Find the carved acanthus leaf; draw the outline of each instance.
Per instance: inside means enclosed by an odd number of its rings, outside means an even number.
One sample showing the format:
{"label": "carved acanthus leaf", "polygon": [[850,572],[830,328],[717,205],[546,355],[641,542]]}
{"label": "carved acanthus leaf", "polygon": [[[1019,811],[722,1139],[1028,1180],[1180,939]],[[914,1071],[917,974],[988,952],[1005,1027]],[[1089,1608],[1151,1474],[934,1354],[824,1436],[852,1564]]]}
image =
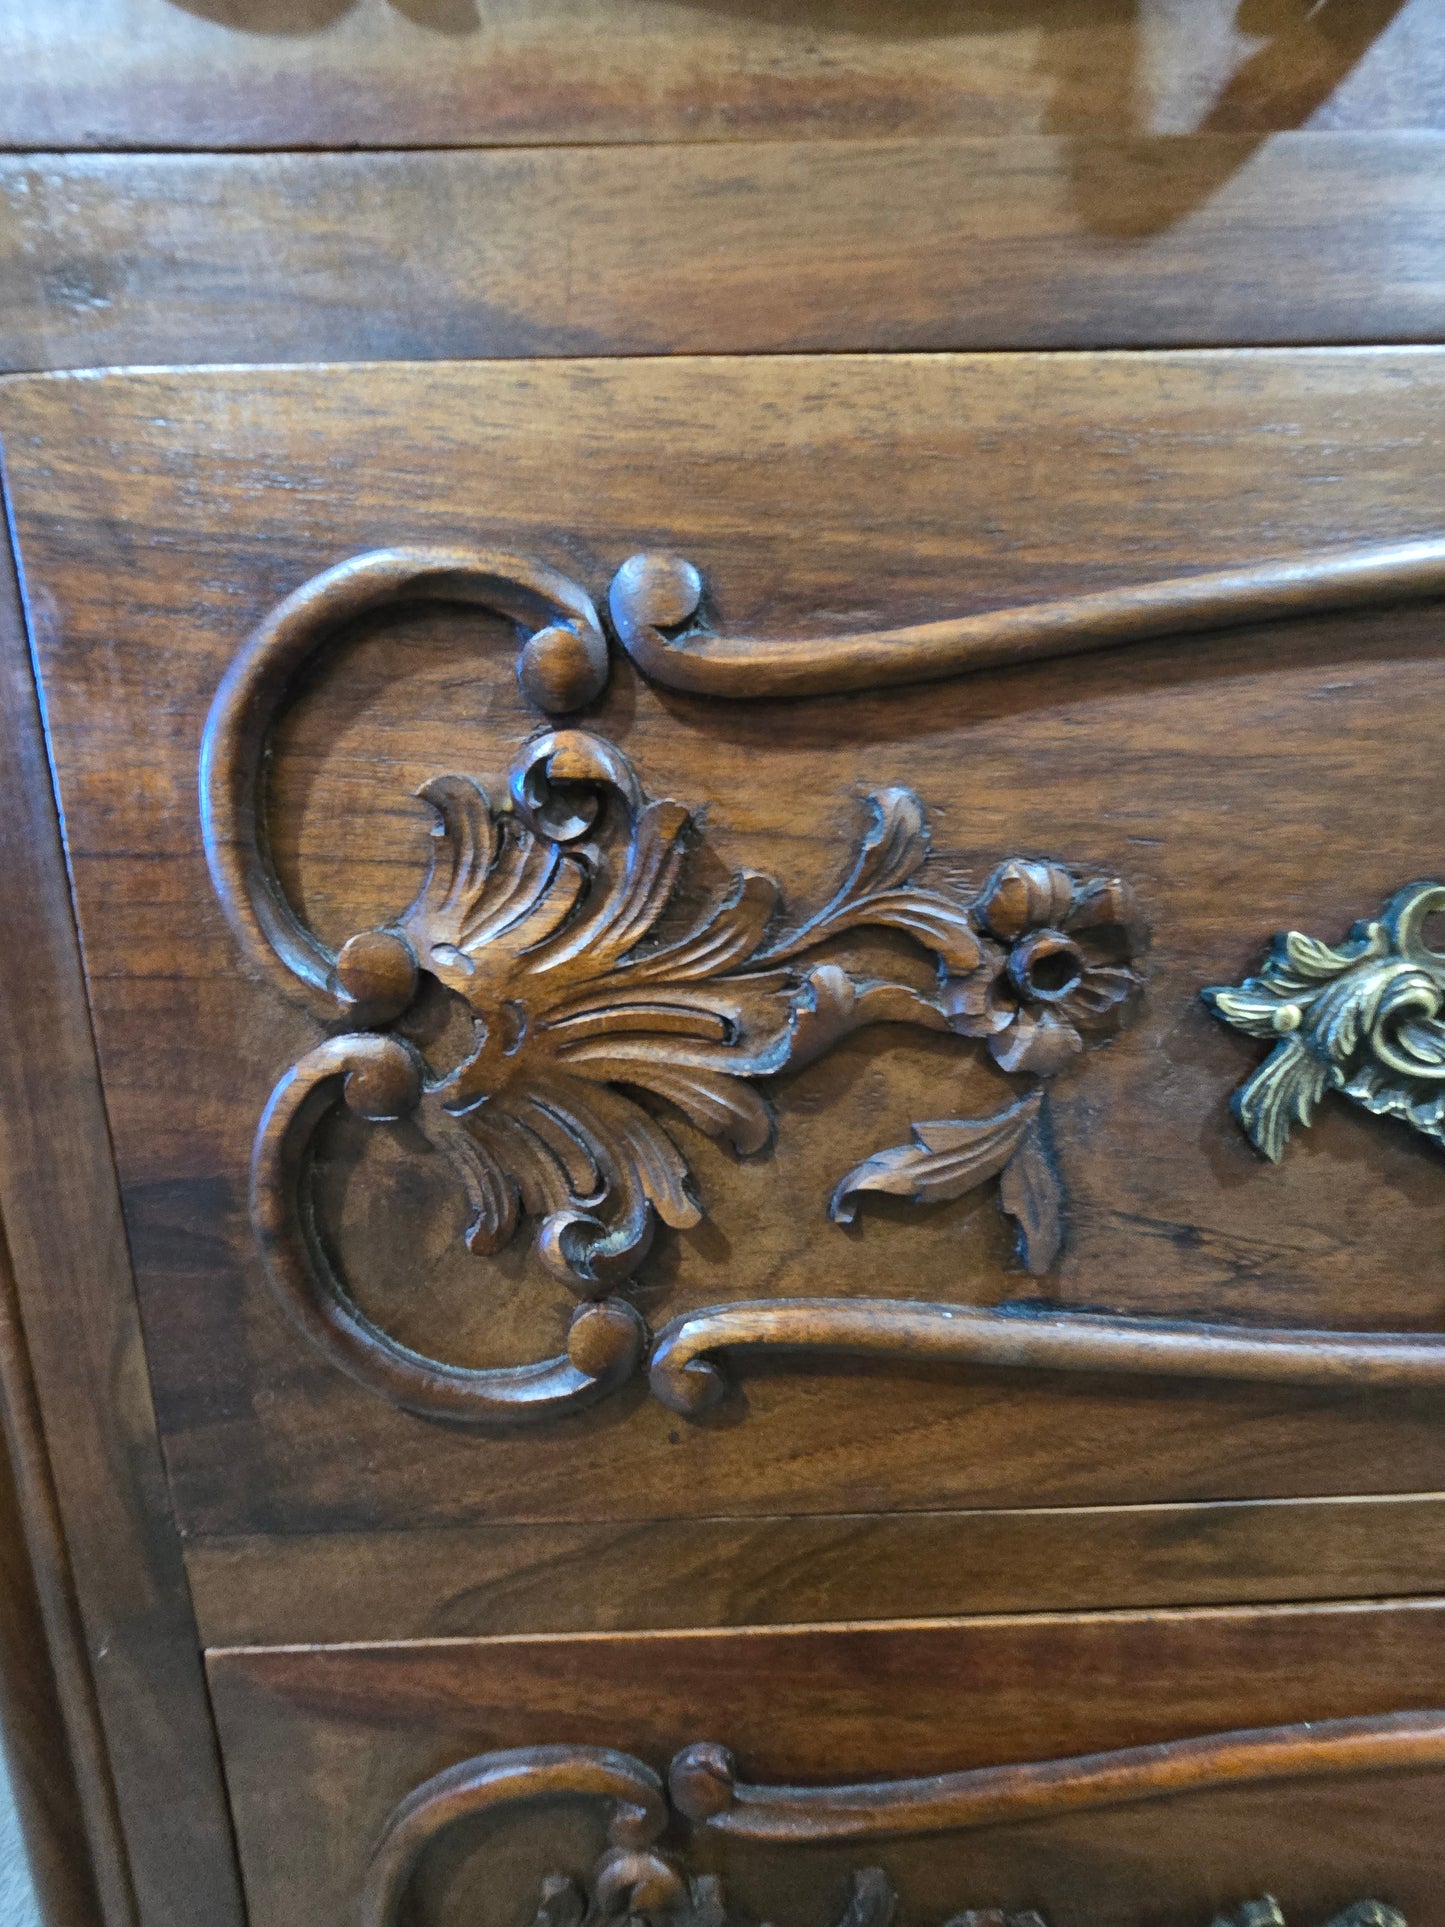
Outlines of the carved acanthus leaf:
{"label": "carved acanthus leaf", "polygon": [[[689,859],[699,829],[681,803],[648,797],[623,751],[586,731],[548,731],[523,746],[500,803],[467,776],[438,775],[420,793],[434,815],[431,864],[413,903],[392,923],[355,934],[330,962],[329,989],[351,1030],[306,1055],[278,1085],[257,1138],[252,1212],[273,1279],[304,1327],[360,1373],[366,1361],[416,1409],[510,1420],[597,1397],[629,1368],[644,1335],[639,1317],[612,1293],[638,1269],[660,1225],[686,1230],[702,1216],[678,1120],[748,1156],[770,1146],[775,1118],[761,1086],[818,1058],[859,1027],[895,1023],[985,1043],[999,1068],[1034,1080],[1016,1104],[992,1118],[917,1124],[913,1145],[876,1152],[836,1188],[831,1213],[846,1223],[856,1194],[882,1190],[932,1203],[996,1178],[1030,1272],[1046,1270],[1059,1250],[1063,1196],[1047,1150],[1041,1084],[1126,1020],[1138,995],[1146,934],[1131,892],[1117,877],[1083,877],[1057,862],[1012,858],[976,894],[920,880],[930,849],[923,804],[899,786],[869,796],[867,821],[843,881],[816,912],[790,918],[777,882],[756,870],[736,873],[700,909],[688,909]],[[465,1241],[478,1254],[498,1253],[528,1219],[542,1264],[588,1301],[571,1322],[566,1353],[528,1366],[465,1374],[392,1343],[361,1314],[325,1259],[295,1182],[309,1132],[329,1097],[378,1122],[410,1117],[452,1168],[471,1205]],[[932,965],[889,971],[890,947],[870,945],[866,972],[853,937],[864,930],[902,934]],[[386,1104],[372,1104],[363,1086],[385,1064]],[[433,1024],[440,985],[457,1021]]]}
{"label": "carved acanthus leaf", "polygon": [[[619,1927],[624,1920],[640,1927],[728,1927],[729,1917],[723,1891],[716,1877],[678,1878],[668,1907],[654,1912],[637,1908],[635,1892],[588,1893],[567,1877],[553,1874],[544,1880],[533,1927]],[[899,1905],[896,1887],[882,1868],[866,1867],[849,1876],[835,1927],[891,1927]],[[951,1916],[943,1927],[1050,1927],[1035,1909],[969,1908]],[[1266,1896],[1246,1902],[1215,1918],[1210,1927],[1291,1927],[1276,1899]],[[1362,1899],[1335,1915],[1321,1927],[1409,1927],[1404,1915],[1379,1901]]]}
{"label": "carved acanthus leaf", "polygon": [[[1082,1049],[1084,1033],[1115,1027],[1141,981],[1131,962],[1145,941],[1131,894],[1114,878],[1079,879],[1058,863],[1005,863],[976,899],[918,882],[930,848],[923,806],[910,790],[889,787],[868,798],[868,821],[846,878],[820,910],[778,931],[782,893],[769,876],[743,871],[678,935],[668,933],[683,883],[694,820],[679,803],[649,800],[621,750],[583,732],[549,732],[528,745],[511,773],[508,803],[498,808],[471,778],[439,776],[421,791],[436,815],[431,870],[415,901],[390,929],[364,933],[342,952],[337,975],[359,1010],[392,1009],[424,972],[464,1002],[472,1043],[458,1063],[425,1077],[421,1127],[453,1163],[473,1205],[467,1241],[478,1252],[499,1250],[525,1215],[537,1221],[537,1248],[550,1269],[587,1294],[625,1279],[648,1251],[656,1221],[681,1229],[699,1219],[687,1161],[658,1106],[748,1156],[768,1147],[774,1123],[759,1083],[819,1058],[849,1031],[885,1021],[987,1039],[1001,1067],[1049,1077]],[[887,1189],[926,1202],[953,1196],[1010,1168],[1002,1202],[1019,1223],[1029,1269],[1045,1269],[1059,1248],[1060,1192],[1044,1147],[1037,1090],[996,1119],[919,1124],[914,1146],[876,1153],[837,1187],[831,1214],[847,1222],[854,1192]],[[870,928],[901,931],[933,957],[936,989],[854,973],[835,949],[851,933]]]}

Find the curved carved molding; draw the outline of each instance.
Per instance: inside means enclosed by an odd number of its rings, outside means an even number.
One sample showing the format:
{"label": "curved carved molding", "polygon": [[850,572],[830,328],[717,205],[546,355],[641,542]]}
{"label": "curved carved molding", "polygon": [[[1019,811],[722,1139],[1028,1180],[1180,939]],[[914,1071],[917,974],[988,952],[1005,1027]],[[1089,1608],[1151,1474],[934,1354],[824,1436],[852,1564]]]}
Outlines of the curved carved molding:
{"label": "curved carved molding", "polygon": [[[673,1818],[702,1831],[782,1844],[879,1840],[1002,1825],[1056,1814],[1095,1810],[1218,1787],[1233,1788],[1445,1765],[1445,1712],[1426,1711],[1247,1730],[1084,1756],[903,1780],[814,1788],[754,1786],[739,1782],[727,1750],[705,1742],[683,1749],[670,1766],[666,1791],[652,1770],[632,1756],[594,1747],[546,1746],[481,1755],[428,1779],[399,1805],[382,1831],[363,1888],[357,1927],[402,1927],[414,1878],[429,1847],[461,1821],[565,1797],[598,1804],[604,1817],[608,1845],[584,1887],[562,1873],[544,1881],[535,1927],[574,1927],[626,1919],[651,1927],[728,1927],[726,1903],[716,1878],[691,1875],[657,1845]],[[896,1897],[887,1876],[869,1867],[856,1873],[839,1927],[888,1927]],[[1403,1917],[1376,1901],[1361,1901],[1331,1922],[1329,1927],[1404,1927]],[[1247,1903],[1214,1927],[1284,1927],[1277,1905],[1268,1899]],[[948,1927],[1038,1927],[1038,1916],[987,1912],[959,1914]]]}
{"label": "curved carved molding", "polygon": [[1043,1762],[852,1785],[803,1788],[740,1783],[727,1749],[706,1742],[691,1746],[676,1756],[669,1770],[669,1796],[678,1811],[700,1828],[751,1840],[791,1843],[896,1838],[1007,1824],[1048,1815],[1101,1809],[1191,1791],[1335,1777],[1352,1773],[1440,1766],[1445,1760],[1445,1712],[1429,1711],[1251,1729]]}
{"label": "curved carved molding", "polygon": [[702,621],[703,581],[693,564],[673,554],[634,555],[619,570],[609,591],[609,614],[625,650],[650,679],[687,693],[730,698],[797,697],[940,679],[976,670],[1082,654],[1140,641],[1445,595],[1445,538],[1382,545],[1159,581],[885,630],[817,637],[767,638],[716,635]]}
{"label": "curved carved molding", "polygon": [[286,901],[271,859],[260,792],[267,740],[298,674],[331,635],[369,613],[409,601],[439,600],[476,606],[514,621],[523,636],[517,670],[527,697],[546,712],[578,708],[601,692],[607,677],[607,648],[596,609],[586,592],[562,575],[525,558],[499,552],[418,546],[364,553],[318,575],[297,589],[260,625],[231,665],[213,700],[203,735],[200,782],[203,839],[212,879],[225,912],[252,965],[288,997],[304,1002],[322,1019],[335,1017],[334,959]]}
{"label": "curved carved molding", "polygon": [[1274,1043],[1268,1059],[1234,1095],[1233,1109],[1247,1135],[1265,1157],[1279,1162],[1293,1125],[1309,1126],[1316,1105],[1328,1089],[1337,1089],[1373,1113],[1396,1118],[1445,1144],[1445,956],[1425,943],[1426,921],[1445,910],[1445,883],[1429,880],[1408,885],[1386,904],[1377,919],[1358,922],[1338,948],[1295,931],[1278,934],[1259,973],[1237,986],[1215,986],[1200,993],[1216,1014],[1233,1028]]}
{"label": "curved carved molding", "polygon": [[324,1113],[340,1103],[374,1123],[406,1116],[420,1100],[424,1073],[418,1054],[401,1039],[365,1033],[330,1038],[305,1055],[279,1082],[263,1114],[252,1155],[251,1220],[273,1287],[295,1324],[349,1376],[422,1416],[512,1423],[582,1407],[624,1382],[635,1370],[647,1333],[634,1308],[617,1298],[580,1305],[572,1316],[566,1353],[530,1365],[486,1369],[464,1368],[424,1357],[397,1343],[359,1309],[333,1270],[307,1206],[310,1138]]}
{"label": "curved carved molding", "polygon": [[[222,683],[207,725],[201,771],[204,842],[218,894],[250,962],[329,1027],[343,1027],[289,1070],[274,1091],[254,1143],[251,1214],[269,1278],[296,1324],[352,1377],[411,1411],[456,1420],[521,1422],[573,1410],[618,1386],[636,1370],[648,1332],[619,1291],[646,1256],[658,1223],[682,1229],[702,1215],[670,1113],[749,1154],[769,1142],[772,1117],[757,1085],[814,1059],[859,1025],[900,1021],[978,1041],[1022,1088],[992,1116],[915,1121],[910,1144],[883,1146],[837,1180],[829,1211],[842,1224],[880,1192],[927,1205],[993,1183],[1031,1274],[1048,1271],[1063,1239],[1063,1188],[1049,1145],[1047,1083],[1134,1010],[1147,934],[1125,883],[1032,858],[1003,862],[975,897],[919,879],[929,846],[923,806],[905,789],[879,792],[848,875],[816,912],[789,916],[773,879],[745,872],[679,937],[676,896],[693,819],[679,803],[649,800],[622,751],[586,731],[546,731],[524,746],[499,807],[469,777],[438,776],[422,791],[437,815],[435,861],[416,902],[389,926],[358,932],[333,955],[285,899],[268,848],[260,788],[269,734],[296,674],[326,638],[370,609],[420,596],[473,602],[519,625],[523,691],[543,709],[573,708],[602,690],[608,657],[596,609],[579,585],[522,557],[415,548],[365,555],[313,579],[263,622]],[[979,666],[1192,628],[1445,590],[1445,541],[1313,559],[827,643],[728,644],[697,629],[701,578],[678,558],[633,558],[612,585],[613,624],[647,672],[731,694],[793,693]],[[671,1408],[695,1415],[722,1393],[718,1353],[765,1347],[1002,1365],[1327,1383],[1445,1385],[1445,1337],[1251,1328],[1044,1309],[820,1299],[701,1308],[666,1326],[652,1358],[652,1389]],[[470,1247],[494,1252],[529,1218],[545,1266],[580,1295],[563,1352],[522,1366],[482,1370],[453,1366],[402,1347],[364,1315],[331,1265],[309,1207],[311,1147],[322,1117],[337,1104],[374,1120],[407,1117],[448,1159],[471,1202]],[[1270,964],[1243,988],[1209,993],[1221,1015],[1282,1038],[1273,1057],[1241,1099],[1241,1116],[1303,1117],[1317,1077],[1431,1131],[1440,1124],[1442,979],[1418,927],[1443,886],[1423,884],[1388,908],[1358,953],[1283,939],[1289,970],[1332,960],[1306,998]],[[425,978],[467,1007],[473,1044],[461,1063],[432,1068],[405,1033]],[[838,941],[869,926],[904,931],[935,961],[933,988],[863,976]],[[1285,1092],[1281,1053],[1303,1078]]]}
{"label": "curved carved molding", "polygon": [[734,1302],[682,1314],[663,1327],[656,1338],[650,1364],[651,1389],[660,1402],[684,1417],[697,1417],[724,1397],[728,1384],[720,1353],[759,1351],[874,1357],[910,1365],[923,1363],[1219,1379],[1313,1386],[1336,1385],[1438,1388],[1445,1385],[1445,1337],[1394,1333],[1374,1334],[1156,1320],[1140,1316],[1075,1312],[1027,1304],[989,1308],[889,1299],[786,1299]]}
{"label": "curved carved molding", "polygon": [[638,1760],[614,1750],[581,1746],[542,1746],[489,1753],[444,1771],[414,1790],[390,1816],[371,1859],[357,1915],[357,1927],[397,1927],[403,1917],[408,1891],[421,1859],[432,1842],[457,1823],[521,1805],[568,1797],[599,1803],[605,1812],[609,1848],[594,1876],[599,1895],[633,1898],[659,1912],[668,1911],[658,1903],[677,1894],[678,1879],[669,1863],[648,1852],[667,1824],[667,1805],[660,1778]]}

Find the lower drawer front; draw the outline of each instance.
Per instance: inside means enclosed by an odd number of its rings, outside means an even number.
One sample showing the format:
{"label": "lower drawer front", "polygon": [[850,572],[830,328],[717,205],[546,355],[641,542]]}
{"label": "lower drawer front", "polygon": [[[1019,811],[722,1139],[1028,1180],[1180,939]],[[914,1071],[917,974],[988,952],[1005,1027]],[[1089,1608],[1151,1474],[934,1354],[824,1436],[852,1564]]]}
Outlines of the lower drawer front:
{"label": "lower drawer front", "polygon": [[1059,1927],[1264,1927],[1278,1916],[1248,1909],[1271,1896],[1288,1927],[1395,1927],[1391,1908],[1416,1927],[1445,1924],[1445,1845],[1437,1821],[1445,1774],[1445,1601],[1406,1604],[1016,1617],[826,1629],[432,1641],[396,1645],[216,1650],[209,1663],[254,1927],[519,1927],[630,1915],[692,1927],[772,1921],[778,1927],[934,1927],[982,1909],[972,1927],[1036,1927],[1030,1912]]}

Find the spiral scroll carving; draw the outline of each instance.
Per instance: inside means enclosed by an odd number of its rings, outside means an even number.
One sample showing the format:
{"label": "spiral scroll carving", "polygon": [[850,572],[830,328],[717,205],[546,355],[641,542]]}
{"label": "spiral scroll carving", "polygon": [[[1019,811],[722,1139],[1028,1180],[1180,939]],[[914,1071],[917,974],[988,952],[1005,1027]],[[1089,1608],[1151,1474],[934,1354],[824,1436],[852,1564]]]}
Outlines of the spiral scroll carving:
{"label": "spiral scroll carving", "polygon": [[[544,1879],[533,1927],[622,1927],[730,1927],[726,1895],[716,1877],[687,1870],[688,1838],[715,1832],[782,1845],[894,1839],[1000,1825],[1050,1814],[1097,1810],[1220,1786],[1239,1787],[1440,1765],[1445,1756],[1445,1714],[1417,1712],[1244,1731],[1099,1754],[901,1780],[806,1788],[745,1785],[725,1748],[705,1743],[687,1747],[673,1760],[665,1786],[652,1769],[631,1755],[591,1746],[543,1746],[481,1755],[443,1771],[408,1795],[389,1818],[374,1852],[358,1910],[358,1927],[402,1927],[416,1876],[430,1847],[459,1823],[547,1802],[577,1801],[597,1808],[606,1831],[604,1853],[584,1878],[558,1872]],[[892,1881],[877,1867],[865,1867],[850,1877],[835,1927],[890,1927],[898,1896]],[[1325,1927],[1405,1927],[1404,1916],[1378,1901],[1364,1900],[1335,1915]],[[953,1915],[946,1927],[1046,1927],[1038,1915],[984,1907]],[[1262,1897],[1217,1918],[1212,1927],[1287,1927],[1277,1902]]]}

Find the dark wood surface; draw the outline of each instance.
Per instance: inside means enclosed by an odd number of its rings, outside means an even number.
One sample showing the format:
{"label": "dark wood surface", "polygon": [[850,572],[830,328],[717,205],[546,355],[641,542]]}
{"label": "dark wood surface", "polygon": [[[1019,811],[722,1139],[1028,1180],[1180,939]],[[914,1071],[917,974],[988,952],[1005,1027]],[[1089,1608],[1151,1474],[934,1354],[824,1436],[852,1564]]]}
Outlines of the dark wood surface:
{"label": "dark wood surface", "polygon": [[486,1525],[197,1540],[187,1564],[203,1641],[206,1645],[343,1642],[366,1639],[381,1625],[393,1639],[864,1620],[977,1613],[1363,1598],[1445,1589],[1444,1501],[1425,1497],[885,1514],[749,1519],[692,1517],[642,1523]]}
{"label": "dark wood surface", "polygon": [[[706,1739],[731,1748],[742,1780],[816,1787],[1007,1766],[1133,1746],[1168,1743],[1302,1718],[1324,1720],[1428,1706],[1441,1689],[1439,1602],[1407,1606],[1013,1618],[860,1629],[426,1643],[373,1648],[221,1651],[210,1658],[255,1921],[269,1927],[339,1916],[393,1805],[434,1772],[496,1747],[617,1747],[660,1773],[679,1748]],[[1120,1917],[1199,1927],[1227,1901],[1270,1890],[1296,1919],[1313,1920],[1368,1892],[1405,1909],[1413,1927],[1437,1927],[1442,1916],[1425,1772],[1397,1771],[1342,1780],[1178,1794],[1168,1801],[896,1844],[771,1848],[694,1840],[687,1865],[719,1869],[748,1917],[820,1919],[848,1869],[882,1863],[898,1881],[909,1917],[938,1918],[958,1904],[1037,1906],[1056,1927],[1098,1927]],[[543,1823],[462,1832],[418,1892],[427,1923],[516,1918],[552,1869],[580,1872],[600,1843],[595,1820],[552,1809]]]}
{"label": "dark wood surface", "polygon": [[186,0],[11,0],[0,28],[0,139],[31,147],[455,146],[513,141],[682,140],[1049,130],[1068,136],[1120,131],[1267,133],[1284,127],[1436,127],[1441,125],[1440,0],[1334,0],[1253,8],[1083,0],[945,0],[900,10],[877,0],[817,0],[784,8],[728,0],[684,8],[643,0]]}
{"label": "dark wood surface", "polygon": [[105,1887],[114,1914],[128,1901],[114,1800],[50,1475],[8,1256],[0,1252],[0,1381],[4,1394],[5,1448],[0,1467],[0,1738],[18,1828],[13,1833],[25,1864],[21,1892],[29,1882],[47,1927],[102,1927],[100,1888]]}
{"label": "dark wood surface", "polygon": [[[0,1062],[0,1203],[24,1336],[6,1363],[11,1429],[26,1416],[20,1372],[33,1368],[40,1423],[62,1521],[66,1571],[53,1573],[48,1625],[58,1666],[77,1663],[63,1595],[73,1586],[89,1679],[73,1681],[68,1712],[107,1923],[192,1918],[197,1907],[218,1924],[241,1918],[229,1829],[179,1544],[167,1501],[73,919],[16,577],[7,544],[0,558],[0,727],[4,733],[0,911],[11,937],[0,966],[0,1001],[10,1045]],[[93,1692],[107,1758],[93,1753],[82,1703]],[[46,1532],[44,1495],[32,1488],[25,1499],[32,1532]],[[110,1829],[118,1815],[120,1849]]]}
{"label": "dark wood surface", "polygon": [[[720,656],[791,676],[856,633],[1024,604],[1441,536],[1437,468],[1445,378],[1432,353],[1314,354],[1310,346],[1441,340],[1445,0],[956,0],[902,9],[860,0],[15,0],[0,12],[0,407],[89,978],[83,983],[18,595],[0,573],[3,776],[0,1339],[10,1483],[0,1476],[0,1712],[55,1927],[224,1927],[240,1917],[234,1850],[197,1643],[208,1644],[253,1927],[350,1922],[382,1823],[439,1771],[442,1811],[492,1748],[626,1748],[613,1883],[677,1881],[653,1860],[668,1756],[698,1740],[733,1747],[747,1814],[796,1835],[843,1808],[876,1823],[902,1799],[1046,1797],[1026,1825],[784,1849],[669,1825],[662,1847],[723,1880],[737,1919],[887,1927],[893,1884],[905,1927],[999,1906],[1063,1927],[1277,1927],[1240,1903],[1273,1891],[1291,1927],[1319,1927],[1368,1893],[1443,1927],[1438,1820],[1444,1398],[1401,1388],[1190,1381],[725,1353],[726,1396],[698,1423],[649,1402],[642,1381],[558,1427],[478,1435],[410,1416],[340,1374],[279,1314],[246,1223],[246,1158],[265,1095],[321,1030],[244,963],[200,862],[194,769],[205,707],[250,627],[317,569],[382,543],[508,544],[569,575],[599,604],[625,555],[677,546],[702,568]],[[793,907],[826,898],[882,784],[917,790],[955,900],[1005,855],[1060,858],[1135,886],[1156,934],[1142,1011],[1051,1089],[1053,1148],[1031,1111],[1029,1177],[1000,1187],[1044,1260],[1022,1274],[988,1188],[929,1210],[885,1195],[921,1120],[986,1111],[1005,1086],[942,1035],[868,1030],[781,1083],[777,1149],[745,1160],[673,1120],[705,1214],[661,1233],[629,1285],[648,1322],[800,1292],[988,1306],[1018,1297],[1226,1324],[1410,1334],[1430,1377],[1441,1345],[1439,1153],[1332,1098],[1277,1171],[1258,1164],[1225,1106],[1261,1052],[1208,1019],[1197,989],[1238,982],[1287,924],[1332,941],[1410,877],[1441,873],[1439,606],[1376,607],[881,693],[759,705],[668,692],[621,659],[582,722],[631,756],[646,791],[701,812],[679,912],[745,865],[778,877]],[[372,616],[337,637],[288,695],[265,799],[281,881],[319,933],[326,1017],[330,946],[402,909],[425,868],[424,781],[459,772],[497,789],[537,714],[517,699],[507,624],[436,603]],[[492,1260],[462,1250],[463,1200],[364,1075],[318,1126],[318,1221],[365,1314],[426,1354],[486,1369],[556,1351],[574,1299],[516,1240]],[[367,1927],[514,1927],[558,1868],[589,1886],[600,1816],[561,1799],[532,1817],[466,1821],[405,1865]],[[1417,1711],[1389,1771],[1224,1786],[1195,1765],[1377,1744],[1318,1723]],[[1175,1796],[1069,1816],[1050,1789],[1123,1775]],[[1302,352],[959,358],[957,350],[1208,347]],[[11,371],[180,363],[156,379],[8,383]],[[630,638],[643,665],[699,668],[672,624]],[[532,693],[563,690],[574,646],[534,651]],[[847,1230],[823,1213],[842,1172],[865,1177]],[[1093,1768],[1038,1766],[1082,1750],[1143,1748]],[[1038,1196],[1067,1193],[1061,1265]],[[700,1889],[675,1927],[720,1927]],[[873,938],[879,973],[902,972],[903,943]],[[538,1927],[580,1919],[554,1887]]]}
{"label": "dark wood surface", "polygon": [[1435,340],[1441,338],[1445,131],[1186,135],[1129,139],[1108,128],[1079,138],[1017,133],[917,141],[785,141],[497,152],[0,156],[0,368],[17,369],[124,364],[807,350],[902,350]]}
{"label": "dark wood surface", "polygon": [[[409,1418],[339,1376],[277,1317],[256,1264],[241,1191],[251,1135],[272,1082],[317,1036],[308,1019],[245,977],[200,862],[193,789],[203,711],[249,627],[318,567],[389,540],[494,541],[564,566],[597,593],[634,548],[677,544],[704,566],[727,627],[794,633],[924,616],[1434,530],[1435,355],[1419,354],[724,361],[162,376],[11,384],[3,408],[162,1427],[184,1527],[193,1536],[458,1526],[480,1518],[554,1523],[1420,1491],[1442,1483],[1437,1404],[1420,1396],[836,1367],[747,1369],[734,1402],[699,1429],[627,1394],[556,1430],[478,1438]],[[1017,847],[1102,865],[1134,882],[1157,931],[1143,1016],[1061,1086],[1058,1152],[1072,1199],[1071,1239],[1051,1296],[1121,1310],[1370,1330],[1433,1331],[1442,1201],[1425,1141],[1335,1104],[1277,1172],[1261,1167],[1226,1109],[1255,1047],[1218,1029],[1196,999],[1202,984],[1235,980],[1286,923],[1336,938],[1395,884],[1434,866],[1438,615],[1428,608],[1321,620],[812,705],[713,705],[648,689],[620,665],[590,724],[624,741],[651,793],[710,806],[708,837],[724,861],[780,875],[793,902],[820,902],[859,831],[858,787],[908,781],[929,804],[937,847],[975,875]],[[688,1137],[709,1221],[661,1240],[642,1287],[646,1315],[787,1290],[993,1300],[1018,1295],[1006,1229],[986,1197],[929,1214],[881,1203],[849,1234],[822,1216],[840,1171],[937,1109],[945,1043],[878,1032],[854,1039],[784,1089],[777,1152],[761,1165]],[[281,876],[331,943],[401,908],[421,878],[427,816],[410,792],[443,771],[473,771],[494,787],[532,722],[516,705],[511,643],[477,615],[415,615],[373,625],[324,664],[283,726],[272,815]],[[339,1212],[363,1147],[370,1177],[335,1223],[367,1309],[410,1343],[485,1365],[554,1350],[564,1297],[516,1250],[489,1262],[453,1245],[461,1199],[399,1145],[358,1125],[325,1158],[321,1207]],[[415,1212],[427,1212],[429,1284],[415,1288]],[[995,1088],[980,1066],[965,1091],[985,1111]]]}

